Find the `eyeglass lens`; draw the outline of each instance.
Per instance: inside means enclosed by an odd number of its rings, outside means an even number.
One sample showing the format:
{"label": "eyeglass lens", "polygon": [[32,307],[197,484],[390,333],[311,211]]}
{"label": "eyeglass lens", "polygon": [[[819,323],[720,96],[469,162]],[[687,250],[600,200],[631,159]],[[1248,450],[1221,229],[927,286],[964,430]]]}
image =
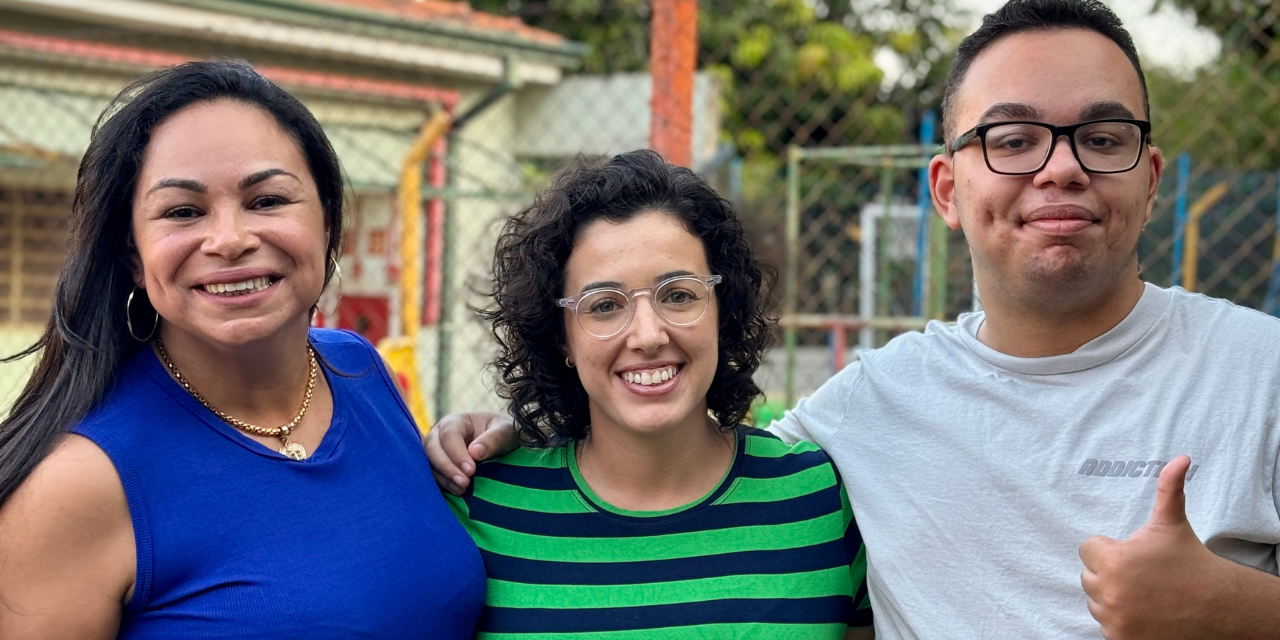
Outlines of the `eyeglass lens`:
{"label": "eyeglass lens", "polygon": [[[1143,137],[1140,129],[1132,124],[1120,122],[1098,122],[1078,129],[1074,136],[1075,148],[1083,169],[1093,172],[1115,172],[1128,170],[1135,164],[1141,152]],[[1053,146],[1053,135],[1050,129],[1036,124],[1016,123],[992,127],[987,132],[984,141],[987,161],[991,169],[998,172],[1017,173],[1035,172],[1044,165]]]}
{"label": "eyeglass lens", "polygon": [[[653,309],[668,323],[677,326],[689,326],[701,320],[709,306],[710,293],[706,284],[697,278],[678,278],[664,283],[652,294]],[[610,337],[622,331],[630,320],[635,302],[624,293],[616,290],[599,290],[583,295],[578,304],[577,319],[587,333],[597,337]]]}

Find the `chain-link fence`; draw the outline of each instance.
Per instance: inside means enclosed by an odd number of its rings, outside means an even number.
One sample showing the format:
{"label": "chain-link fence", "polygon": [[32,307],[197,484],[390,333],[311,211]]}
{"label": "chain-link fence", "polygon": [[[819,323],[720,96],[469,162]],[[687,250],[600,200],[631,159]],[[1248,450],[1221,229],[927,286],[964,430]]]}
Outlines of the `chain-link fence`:
{"label": "chain-link fence", "polygon": [[[97,115],[119,87],[152,68],[214,56],[244,58],[304,101],[325,126],[349,180],[350,219],[342,261],[342,300],[320,323],[357,330],[373,340],[407,340],[409,359],[396,363],[431,415],[445,409],[500,408],[487,366],[494,339],[470,308],[483,305],[493,244],[502,219],[526,204],[554,170],[578,153],[612,153],[647,146],[651,84],[646,69],[648,2],[600,3],[319,0],[265,5],[252,2],[149,2],[155,11],[114,15],[116,2],[81,11],[28,0],[0,7],[0,351],[12,354],[35,338],[49,310],[51,289],[60,264],[75,169]],[[694,93],[693,166],[739,209],[759,255],[785,275],[793,255],[792,358],[775,348],[759,376],[772,400],[810,392],[858,347],[877,344],[929,317],[951,318],[972,307],[971,269],[963,236],[943,228],[929,207],[919,167],[940,137],[934,120],[950,55],[975,18],[943,0],[857,0],[845,3],[701,1],[699,72]],[[1196,65],[1147,65],[1155,143],[1165,152],[1166,170],[1157,207],[1139,248],[1145,278],[1162,285],[1176,284],[1275,313],[1280,281],[1276,220],[1280,207],[1280,67],[1274,42],[1278,10],[1270,4],[1178,0],[1154,3],[1153,10],[1172,12],[1216,47]],[[0,412],[12,398],[32,363],[0,364]],[[419,160],[407,162],[434,114],[445,112],[453,123]],[[417,174],[416,217],[405,218],[405,174]],[[422,307],[414,323],[403,322],[406,295]],[[795,185],[789,189],[788,159],[795,153]]]}
{"label": "chain-link fence", "polygon": [[[734,144],[739,156],[719,182],[760,232],[756,248],[794,278],[794,302],[785,310],[783,325],[793,330],[761,374],[772,397],[786,401],[812,391],[862,347],[877,345],[931,317],[951,319],[975,306],[971,266],[963,234],[940,229],[923,185],[927,180],[908,156],[941,143],[935,120],[942,82],[955,44],[975,23],[938,14],[939,2],[851,2],[867,12],[856,15],[833,15],[785,33],[801,37],[783,44],[770,41],[778,34],[757,23],[722,39],[710,26],[702,62],[728,80],[725,138]],[[1141,238],[1139,254],[1144,279],[1165,286],[1180,286],[1272,313],[1280,313],[1280,99],[1280,53],[1275,45],[1280,4],[1178,0],[1108,4],[1126,12],[1143,58],[1150,91],[1154,142],[1163,152],[1165,171],[1153,216]],[[859,44],[876,48],[877,69],[839,73]],[[1198,50],[1173,59],[1156,44],[1172,38]],[[852,35],[833,36],[821,25],[835,19]],[[788,153],[796,154],[792,173],[798,178],[788,194]],[[798,227],[788,235],[786,214],[793,214]]]}

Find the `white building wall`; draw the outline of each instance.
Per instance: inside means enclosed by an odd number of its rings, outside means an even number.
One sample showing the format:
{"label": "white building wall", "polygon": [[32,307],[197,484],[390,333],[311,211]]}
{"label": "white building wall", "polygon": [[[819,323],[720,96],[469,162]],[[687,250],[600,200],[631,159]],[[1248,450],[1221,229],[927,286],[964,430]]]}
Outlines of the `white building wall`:
{"label": "white building wall", "polygon": [[[559,84],[547,87],[533,87],[521,93],[517,101],[518,116],[523,126],[518,130],[513,144],[519,156],[536,158],[570,158],[580,153],[608,155],[649,147],[651,122],[652,78],[648,73],[622,73],[606,75],[580,75],[567,77]],[[704,165],[714,157],[720,143],[721,120],[719,84],[715,77],[705,73],[698,73],[695,78],[692,132],[693,162],[695,168]]]}

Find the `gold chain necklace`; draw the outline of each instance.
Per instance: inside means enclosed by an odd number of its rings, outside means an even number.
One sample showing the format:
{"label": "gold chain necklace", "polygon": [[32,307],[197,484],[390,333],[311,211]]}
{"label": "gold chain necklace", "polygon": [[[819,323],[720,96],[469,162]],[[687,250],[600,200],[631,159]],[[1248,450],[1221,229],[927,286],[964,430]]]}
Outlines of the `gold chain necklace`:
{"label": "gold chain necklace", "polygon": [[178,370],[171,360],[161,340],[157,338],[157,347],[163,363],[180,385],[192,396],[206,408],[225,422],[238,429],[259,436],[279,438],[282,444],[279,453],[295,460],[305,460],[308,456],[307,450],[300,444],[289,440],[288,437],[301,421],[307,411],[313,395],[318,369],[318,362],[313,348],[308,344],[307,349],[310,362],[309,375],[305,394],[301,407],[293,419],[287,424],[274,428],[260,427],[233,417],[212,406],[189,382]]}

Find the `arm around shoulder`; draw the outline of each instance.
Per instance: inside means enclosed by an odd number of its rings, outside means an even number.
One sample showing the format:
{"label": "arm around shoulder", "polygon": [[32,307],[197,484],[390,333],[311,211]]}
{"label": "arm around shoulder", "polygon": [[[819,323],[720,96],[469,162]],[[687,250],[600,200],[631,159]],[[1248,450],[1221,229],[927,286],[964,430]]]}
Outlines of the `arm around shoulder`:
{"label": "arm around shoulder", "polygon": [[111,639],[117,635],[123,608],[132,593],[136,570],[136,554],[133,529],[124,490],[114,465],[103,451],[84,437],[68,434],[0,508],[0,638],[87,639]]}
{"label": "arm around shoulder", "polygon": [[840,429],[846,418],[849,397],[854,394],[863,374],[861,362],[855,360],[821,385],[812,395],[801,399],[794,408],[788,410],[784,415],[769,426],[767,430],[790,445],[800,441],[814,442],[825,449]]}

